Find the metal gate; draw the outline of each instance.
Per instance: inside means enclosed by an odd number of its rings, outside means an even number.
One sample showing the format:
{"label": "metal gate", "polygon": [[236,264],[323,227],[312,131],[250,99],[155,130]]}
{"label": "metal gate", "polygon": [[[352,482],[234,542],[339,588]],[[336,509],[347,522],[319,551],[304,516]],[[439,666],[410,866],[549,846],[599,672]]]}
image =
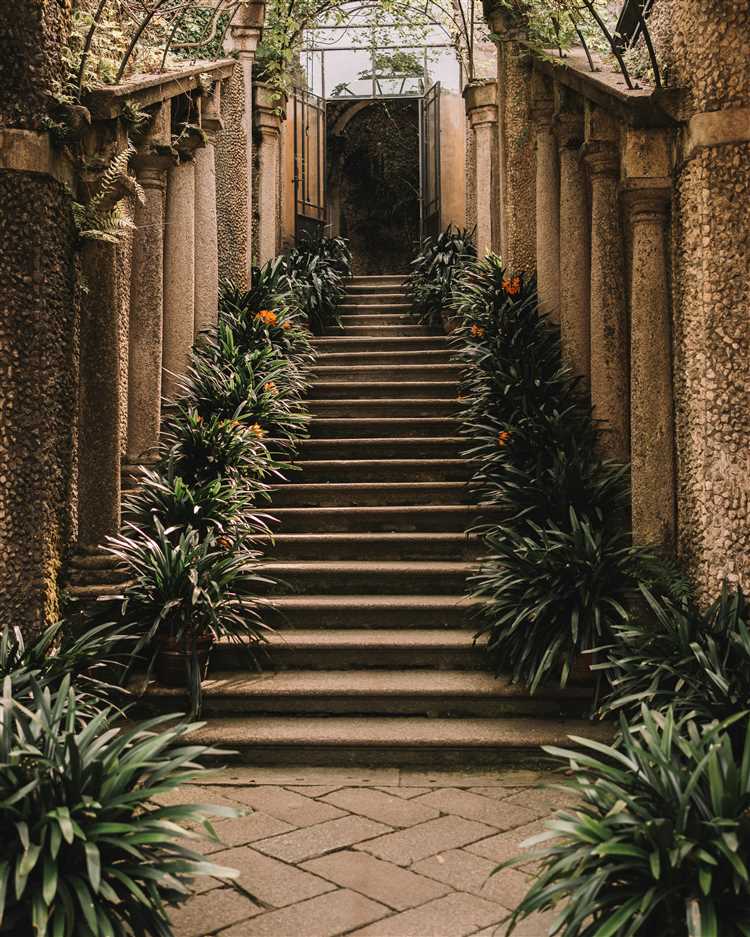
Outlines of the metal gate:
{"label": "metal gate", "polygon": [[324,99],[308,91],[299,89],[294,93],[294,179],[295,205],[295,236],[298,243],[305,234],[318,234],[325,224],[326,206],[326,103]]}
{"label": "metal gate", "polygon": [[420,215],[420,239],[439,234],[441,209],[440,198],[440,83],[436,82],[420,100]]}

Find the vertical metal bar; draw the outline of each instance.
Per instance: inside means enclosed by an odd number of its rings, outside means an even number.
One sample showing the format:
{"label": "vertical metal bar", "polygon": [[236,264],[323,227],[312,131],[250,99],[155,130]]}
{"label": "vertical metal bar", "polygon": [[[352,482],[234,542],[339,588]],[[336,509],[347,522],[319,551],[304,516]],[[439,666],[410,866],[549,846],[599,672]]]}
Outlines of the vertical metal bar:
{"label": "vertical metal bar", "polygon": [[325,51],[321,51],[320,55],[321,57],[321,94],[324,101],[326,97],[325,72]]}
{"label": "vertical metal bar", "polygon": [[441,186],[440,173],[441,169],[440,138],[440,82],[435,83],[435,116],[434,120],[435,132],[435,197],[437,220],[438,233],[442,225],[441,212]]}
{"label": "vertical metal bar", "polygon": [[424,97],[418,98],[418,138],[419,160],[419,234],[420,248],[424,239],[424,210],[425,188],[424,131],[423,123],[425,110],[424,103]]}
{"label": "vertical metal bar", "polygon": [[322,128],[322,112],[321,101],[318,100],[316,110],[316,117],[317,137],[316,141],[317,171],[317,191],[318,219],[322,222],[323,195],[322,180],[323,141],[321,136]]}
{"label": "vertical metal bar", "polygon": [[295,241],[297,241],[299,236],[298,226],[299,206],[299,150],[298,141],[299,125],[298,112],[299,102],[296,92],[293,97],[293,112],[294,118],[293,135],[294,175],[293,181],[294,187],[294,215]]}

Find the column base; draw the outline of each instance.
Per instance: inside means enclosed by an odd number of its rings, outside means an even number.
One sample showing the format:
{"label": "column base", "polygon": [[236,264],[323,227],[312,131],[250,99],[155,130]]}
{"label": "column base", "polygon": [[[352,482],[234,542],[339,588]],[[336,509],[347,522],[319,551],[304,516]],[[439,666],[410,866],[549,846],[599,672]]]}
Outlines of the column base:
{"label": "column base", "polygon": [[142,460],[123,461],[121,465],[121,484],[123,492],[133,491],[139,488],[145,475],[145,470],[153,470],[157,464],[156,460]]}
{"label": "column base", "polygon": [[113,556],[102,551],[100,547],[91,547],[79,546],[68,564],[68,578],[67,591],[77,606],[76,612],[81,615],[94,611],[93,604],[101,598],[118,594],[128,583],[127,573]]}

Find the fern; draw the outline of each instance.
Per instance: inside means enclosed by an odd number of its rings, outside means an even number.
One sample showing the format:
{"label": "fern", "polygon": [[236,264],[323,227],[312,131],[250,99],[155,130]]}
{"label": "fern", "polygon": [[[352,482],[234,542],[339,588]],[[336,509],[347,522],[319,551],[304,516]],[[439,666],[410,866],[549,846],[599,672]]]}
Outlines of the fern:
{"label": "fern", "polygon": [[123,180],[127,180],[128,187],[142,205],[145,199],[143,189],[137,181],[129,172],[129,161],[135,153],[135,146],[130,141],[126,148],[114,157],[102,175],[97,191],[87,203],[74,202],[72,207],[74,219],[79,237],[86,240],[99,240],[117,244],[124,232],[134,228],[134,224],[124,211],[121,202],[123,197],[122,188]]}

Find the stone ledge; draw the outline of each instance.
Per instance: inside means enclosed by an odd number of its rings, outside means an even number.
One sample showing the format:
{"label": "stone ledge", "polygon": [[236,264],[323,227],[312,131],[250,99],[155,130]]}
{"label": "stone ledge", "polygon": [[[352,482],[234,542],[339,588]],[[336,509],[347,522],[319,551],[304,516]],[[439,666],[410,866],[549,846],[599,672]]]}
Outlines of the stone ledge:
{"label": "stone ledge", "polygon": [[710,112],[698,113],[692,116],[687,127],[686,157],[690,158],[695,155],[698,150],[708,147],[750,142],[750,108],[730,108],[723,110]]}
{"label": "stone ledge", "polygon": [[200,61],[182,68],[153,74],[135,75],[122,84],[101,87],[86,94],[84,102],[94,119],[111,119],[120,115],[123,101],[130,100],[140,107],[144,107],[190,92],[199,86],[202,75],[209,75],[214,80],[223,80],[230,76],[237,62],[235,58],[226,58],[216,61]]}
{"label": "stone ledge", "polygon": [[15,129],[0,129],[0,170],[35,173],[50,176],[63,185],[73,188],[75,180],[75,170],[71,159],[62,151],[54,149],[48,132],[43,132]]}

